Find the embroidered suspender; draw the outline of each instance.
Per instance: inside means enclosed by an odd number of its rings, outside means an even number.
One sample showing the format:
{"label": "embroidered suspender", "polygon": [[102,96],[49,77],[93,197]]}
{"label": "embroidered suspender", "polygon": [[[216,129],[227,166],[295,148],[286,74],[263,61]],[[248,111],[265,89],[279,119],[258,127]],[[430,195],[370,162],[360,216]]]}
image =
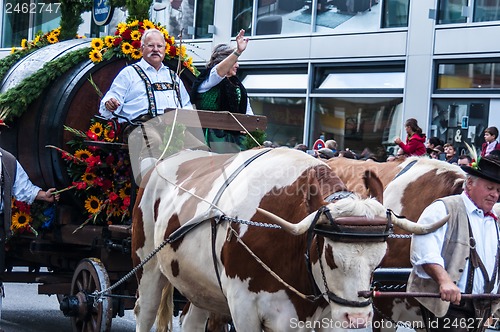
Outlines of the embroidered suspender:
{"label": "embroidered suspender", "polygon": [[182,102],[181,102],[179,86],[175,79],[175,74],[170,68],[169,70],[171,78],[173,83],[160,82],[152,84],[150,80],[142,68],[137,64],[130,65],[135,69],[138,74],[145,84],[146,92],[148,99],[148,112],[150,116],[155,117],[158,115],[157,112],[156,102],[154,94],[154,91],[160,91],[175,90],[177,98],[182,108]]}
{"label": "embroidered suspender", "polygon": [[[489,293],[493,290],[497,276],[498,271],[499,267],[500,249],[500,244],[497,244],[497,250],[495,258],[495,264],[493,269],[493,273],[490,279],[487,271],[483,263],[476,250],[476,242],[473,235],[471,227],[470,222],[468,223],[470,238],[470,254],[469,267],[465,293],[472,293],[473,282],[474,278],[474,270],[479,267],[484,279],[484,293]],[[497,228],[497,239],[499,236]]]}

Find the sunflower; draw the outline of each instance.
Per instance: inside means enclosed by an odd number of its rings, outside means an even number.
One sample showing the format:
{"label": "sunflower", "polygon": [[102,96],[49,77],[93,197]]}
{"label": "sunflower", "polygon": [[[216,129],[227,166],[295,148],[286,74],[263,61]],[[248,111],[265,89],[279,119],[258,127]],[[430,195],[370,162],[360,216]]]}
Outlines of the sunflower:
{"label": "sunflower", "polygon": [[115,205],[112,205],[108,207],[107,212],[108,217],[109,215],[113,217],[118,217],[122,215],[122,212],[119,207]]}
{"label": "sunflower", "polygon": [[89,197],[88,197],[85,202],[85,208],[89,213],[94,214],[100,211],[102,203],[102,201],[97,198],[97,197],[93,195]]}
{"label": "sunflower", "polygon": [[97,63],[101,62],[102,60],[102,54],[100,50],[94,49],[89,52],[89,56],[92,62]]}
{"label": "sunflower", "polygon": [[78,149],[74,154],[75,157],[81,159],[81,160],[85,160],[94,155],[88,150],[86,149]]}
{"label": "sunflower", "polygon": [[123,199],[130,196],[131,183],[127,183],[124,187],[119,190],[119,196],[122,200]]}
{"label": "sunflower", "polygon": [[96,177],[96,175],[92,173],[85,172],[81,177],[82,181],[83,181],[89,185],[92,185]]}
{"label": "sunflower", "polygon": [[91,47],[95,50],[101,50],[103,48],[104,44],[103,40],[100,38],[93,38],[91,42]]}
{"label": "sunflower", "polygon": [[141,36],[141,33],[139,31],[135,30],[136,31],[132,31],[131,35],[131,39],[134,40],[140,40]]}
{"label": "sunflower", "polygon": [[39,36],[41,35],[37,35],[33,41],[34,46],[35,45],[39,42],[41,37]]}
{"label": "sunflower", "polygon": [[129,54],[133,53],[134,48],[133,48],[131,44],[127,42],[124,42],[121,47],[122,52],[125,54]]}
{"label": "sunflower", "polygon": [[146,29],[150,29],[155,28],[155,25],[150,21],[146,19],[143,22],[143,27]]}
{"label": "sunflower", "polygon": [[21,44],[21,46],[23,49],[27,47],[27,39],[22,39]]}
{"label": "sunflower", "polygon": [[102,137],[100,136],[102,135],[104,130],[103,125],[99,122],[95,122],[89,129],[90,131],[98,137]]}
{"label": "sunflower", "polygon": [[24,212],[16,212],[12,217],[12,222],[11,229],[15,231],[20,229],[25,228],[32,222],[32,219],[30,215]]}
{"label": "sunflower", "polygon": [[117,25],[117,29],[120,34],[122,33],[128,28],[126,23],[122,22]]}
{"label": "sunflower", "polygon": [[113,142],[115,140],[116,136],[116,132],[114,130],[107,128],[104,130],[104,134],[103,137],[105,141],[109,142]]}
{"label": "sunflower", "polygon": [[61,27],[59,27],[53,30],[52,29],[52,33],[56,36],[59,36],[60,34]]}
{"label": "sunflower", "polygon": [[112,36],[105,36],[104,41],[105,44],[108,48],[113,47],[113,43],[114,39]]}
{"label": "sunflower", "polygon": [[47,37],[47,41],[51,44],[57,43],[58,41],[58,40],[57,36],[53,35],[54,34],[49,34]]}
{"label": "sunflower", "polygon": [[132,58],[137,60],[141,58],[142,56],[142,52],[138,49],[134,49],[132,53],[131,52],[131,56]]}
{"label": "sunflower", "polygon": [[139,25],[139,21],[137,20],[135,20],[127,25],[131,28]]}

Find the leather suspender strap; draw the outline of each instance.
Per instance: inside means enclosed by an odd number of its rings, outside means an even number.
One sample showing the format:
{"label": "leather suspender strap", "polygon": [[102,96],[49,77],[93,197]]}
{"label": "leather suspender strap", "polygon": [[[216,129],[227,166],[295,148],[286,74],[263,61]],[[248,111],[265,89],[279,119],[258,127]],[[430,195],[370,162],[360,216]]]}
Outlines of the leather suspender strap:
{"label": "leather suspender strap", "polygon": [[[472,291],[472,287],[474,276],[474,269],[479,268],[483,276],[484,280],[484,293],[491,293],[494,287],[495,282],[497,275],[499,264],[499,256],[500,250],[497,244],[497,250],[495,258],[495,264],[493,269],[493,273],[490,280],[490,278],[487,271],[483,263],[476,250],[476,242],[473,236],[472,230],[469,222],[468,227],[469,227],[470,243],[470,256],[469,269],[467,283],[466,288],[470,288],[470,291]],[[497,239],[498,237],[498,228],[497,230]],[[466,289],[466,293],[468,293],[468,289]]]}
{"label": "leather suspender strap", "polygon": [[182,100],[181,98],[179,85],[176,79],[176,74],[173,70],[169,69],[170,74],[173,86],[176,93],[179,104],[178,106],[181,108],[183,107]]}
{"label": "leather suspender strap", "polygon": [[132,64],[131,66],[133,67],[144,82],[148,99],[148,112],[152,117],[156,117],[157,116],[157,112],[156,103],[152,86],[151,82],[141,67],[137,64]]}

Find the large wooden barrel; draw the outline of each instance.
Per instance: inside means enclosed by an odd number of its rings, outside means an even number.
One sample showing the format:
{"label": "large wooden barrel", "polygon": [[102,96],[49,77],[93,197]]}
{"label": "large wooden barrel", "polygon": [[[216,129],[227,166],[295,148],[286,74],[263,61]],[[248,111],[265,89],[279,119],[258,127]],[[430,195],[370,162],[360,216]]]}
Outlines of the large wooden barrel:
{"label": "large wooden barrel", "polygon": [[[55,187],[60,189],[70,185],[71,181],[66,171],[66,163],[62,159],[60,153],[52,149],[46,148],[47,144],[65,148],[65,143],[72,138],[72,134],[65,131],[64,126],[86,131],[93,115],[98,114],[100,98],[95,89],[89,81],[90,76],[102,93],[107,91],[116,75],[127,63],[125,59],[117,59],[95,65],[89,60],[82,61],[50,85],[19,119],[10,128],[3,131],[0,137],[1,146],[15,155],[28,173],[33,182],[43,188]],[[1,93],[13,88],[23,79],[27,77],[40,68],[46,63],[78,48],[90,46],[90,40],[81,39],[62,42],[48,46],[34,52],[17,63],[9,72],[4,79],[0,88]],[[181,77],[185,84],[186,88],[190,88],[195,77],[188,70],[184,70]],[[169,64],[173,69],[178,62],[173,61]]]}

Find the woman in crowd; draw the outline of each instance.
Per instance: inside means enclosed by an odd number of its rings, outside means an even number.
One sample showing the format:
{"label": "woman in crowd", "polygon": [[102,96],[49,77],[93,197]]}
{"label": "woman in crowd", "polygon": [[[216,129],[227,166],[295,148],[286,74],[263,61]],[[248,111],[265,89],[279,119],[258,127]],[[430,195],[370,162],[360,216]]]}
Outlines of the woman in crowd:
{"label": "woman in crowd", "polygon": [[394,141],[403,151],[405,156],[420,156],[426,154],[426,149],[425,144],[426,137],[422,130],[418,125],[417,119],[411,118],[405,121],[405,126],[407,137],[406,144],[402,142],[398,136]]}

